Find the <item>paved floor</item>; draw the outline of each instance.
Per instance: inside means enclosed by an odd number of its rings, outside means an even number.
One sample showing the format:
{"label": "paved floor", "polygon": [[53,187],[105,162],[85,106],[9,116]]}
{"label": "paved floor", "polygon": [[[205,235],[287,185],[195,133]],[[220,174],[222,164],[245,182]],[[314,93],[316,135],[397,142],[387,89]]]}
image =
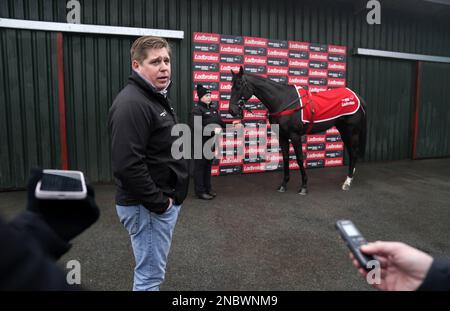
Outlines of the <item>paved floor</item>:
{"label": "paved floor", "polygon": [[[297,171],[292,174],[288,192],[282,194],[275,191],[281,178],[280,172],[257,174],[214,177],[213,184],[219,195],[214,201],[199,201],[190,194],[184,205],[176,228],[163,290],[370,290],[369,286],[357,274],[347,257],[348,253],[334,228],[335,221],[344,218],[352,219],[368,240],[401,240],[439,256],[450,256],[450,159],[407,161],[380,163],[364,163],[359,166],[352,190],[348,192],[341,191],[340,187],[345,178],[345,167],[309,170],[309,195],[305,197],[296,194],[300,177]],[[72,249],[61,260],[61,265],[72,259],[80,260],[82,267],[82,283],[89,288],[99,290],[129,290],[132,285],[133,261],[129,238],[118,221],[114,206],[114,187],[110,185],[96,185],[97,199],[102,212],[101,219],[90,229],[77,238]],[[9,218],[20,211],[25,204],[25,192],[0,193],[0,209],[3,216]]]}

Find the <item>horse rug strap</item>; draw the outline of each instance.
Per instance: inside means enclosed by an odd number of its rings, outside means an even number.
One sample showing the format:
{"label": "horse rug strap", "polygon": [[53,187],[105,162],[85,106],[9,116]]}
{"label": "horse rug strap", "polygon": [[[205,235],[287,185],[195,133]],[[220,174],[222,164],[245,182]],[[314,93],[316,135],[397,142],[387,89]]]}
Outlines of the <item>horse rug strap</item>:
{"label": "horse rug strap", "polygon": [[338,88],[316,93],[311,93],[300,86],[295,86],[300,100],[300,105],[302,106],[301,113],[301,120],[305,123],[316,123],[323,122],[338,118],[345,115],[350,115],[356,113],[360,107],[360,101],[356,94],[351,90],[347,88]]}

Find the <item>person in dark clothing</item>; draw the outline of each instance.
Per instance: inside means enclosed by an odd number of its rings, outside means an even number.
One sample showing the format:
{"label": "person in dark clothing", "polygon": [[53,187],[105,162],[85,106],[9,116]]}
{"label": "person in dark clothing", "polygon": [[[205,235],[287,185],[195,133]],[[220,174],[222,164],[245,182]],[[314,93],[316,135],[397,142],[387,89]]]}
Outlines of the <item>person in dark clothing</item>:
{"label": "person in dark clothing", "polygon": [[116,97],[109,111],[109,126],[111,135],[112,167],[116,185],[116,209],[120,220],[130,235],[136,263],[133,290],[159,290],[164,278],[167,259],[170,248],[173,232],[181,206],[187,194],[189,178],[187,160],[173,158],[172,147],[178,137],[171,135],[172,130],[177,123],[175,112],[168,97],[168,92],[171,85],[171,50],[167,41],[159,37],[145,36],[134,41],[131,51],[132,72],[127,84]]}
{"label": "person in dark clothing", "polygon": [[[193,120],[190,122],[193,124],[195,137],[202,137],[202,152],[200,158],[194,158],[194,174],[195,192],[198,198],[205,200],[211,200],[216,196],[216,192],[211,189],[211,171],[213,159],[203,152],[203,148],[205,147],[205,143],[217,134],[219,134],[226,125],[222,120],[218,111],[211,101],[211,91],[199,83],[196,90],[199,101],[193,105],[192,116]],[[204,128],[209,125],[217,125],[217,127],[211,127]]]}
{"label": "person in dark clothing", "polygon": [[33,169],[28,184],[28,199],[27,210],[21,213],[8,224],[0,219],[0,248],[2,252],[0,259],[0,290],[14,291],[45,290],[78,290],[82,289],[77,284],[72,285],[68,284],[65,273],[55,262],[72,247],[69,242],[95,222],[99,216],[99,210],[95,202],[94,190],[88,185],[88,197],[83,200],[42,200],[35,197],[36,186],[42,175],[42,169]]}
{"label": "person in dark clothing", "polygon": [[[406,244],[399,242],[390,242],[379,241],[361,246],[361,251],[369,255],[373,255],[379,261],[381,270],[380,273],[381,279],[379,284],[374,284],[374,287],[381,290],[394,291],[410,291],[414,290],[423,291],[450,291],[450,260],[441,258],[434,258],[427,254]],[[367,273],[359,264],[352,254],[350,254],[353,263],[358,269],[361,275],[366,277]]]}

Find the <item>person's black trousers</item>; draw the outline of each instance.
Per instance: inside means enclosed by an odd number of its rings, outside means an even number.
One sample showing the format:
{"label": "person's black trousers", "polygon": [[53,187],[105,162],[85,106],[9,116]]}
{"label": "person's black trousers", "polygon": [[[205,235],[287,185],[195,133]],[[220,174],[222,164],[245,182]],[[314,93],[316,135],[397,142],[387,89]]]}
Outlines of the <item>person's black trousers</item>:
{"label": "person's black trousers", "polygon": [[195,193],[198,195],[205,193],[209,193],[211,190],[211,174],[212,160],[202,159],[194,159],[194,173]]}

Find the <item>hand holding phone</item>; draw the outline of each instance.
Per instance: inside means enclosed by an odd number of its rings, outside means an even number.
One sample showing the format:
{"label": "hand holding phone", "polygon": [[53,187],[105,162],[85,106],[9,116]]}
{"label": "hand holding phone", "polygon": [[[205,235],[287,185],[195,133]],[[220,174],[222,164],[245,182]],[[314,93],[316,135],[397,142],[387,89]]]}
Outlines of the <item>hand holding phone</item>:
{"label": "hand holding phone", "polygon": [[49,170],[44,170],[41,178],[36,185],[35,194],[36,198],[40,199],[63,200],[81,200],[86,198],[87,194],[86,182],[83,173],[80,171],[58,170]]}
{"label": "hand holding phone", "polygon": [[340,220],[336,222],[336,228],[355,258],[363,269],[367,271],[371,270],[368,265],[369,262],[376,259],[373,256],[364,254],[360,249],[361,245],[367,244],[367,242],[361,234],[353,223],[349,220]]}
{"label": "hand holding phone", "polygon": [[66,171],[32,169],[28,184],[28,210],[39,214],[48,225],[65,241],[69,241],[94,223],[99,218],[99,210],[95,201],[95,196],[94,189],[85,183],[84,178],[79,173],[74,180],[66,180],[67,174],[73,174]]}

